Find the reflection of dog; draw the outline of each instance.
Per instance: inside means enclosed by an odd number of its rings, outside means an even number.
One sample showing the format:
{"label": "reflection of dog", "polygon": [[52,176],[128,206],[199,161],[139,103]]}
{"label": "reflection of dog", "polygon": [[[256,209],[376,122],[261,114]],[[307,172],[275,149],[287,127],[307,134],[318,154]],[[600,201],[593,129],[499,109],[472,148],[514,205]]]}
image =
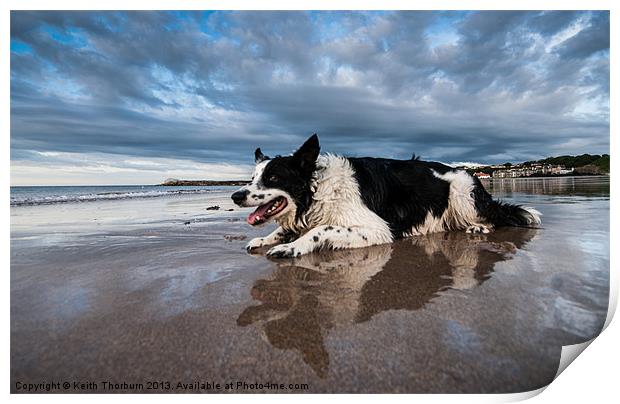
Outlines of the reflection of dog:
{"label": "reflection of dog", "polygon": [[470,233],[487,233],[494,228],[502,226],[530,227],[540,224],[540,213],[535,210],[494,201],[477,178],[462,170],[457,170],[437,162],[425,162],[417,159],[403,160],[368,158],[347,158],[330,154],[319,155],[320,148],[317,136],[313,135],[292,156],[269,158],[263,155],[260,149],[255,151],[256,166],[252,182],[233,194],[232,198],[237,205],[256,208],[247,218],[249,225],[263,224],[273,219],[281,226],[268,236],[254,239],[247,246],[248,250],[275,244],[266,254],[278,257],[301,256],[317,249],[347,249],[387,243],[399,238],[452,230],[465,230]]}
{"label": "reflection of dog", "polygon": [[441,233],[366,248],[325,252],[277,262],[277,268],[270,280],[257,280],[251,291],[252,297],[261,303],[247,308],[238,317],[237,323],[242,326],[259,322],[267,340],[276,348],[297,350],[319,376],[326,376],[329,364],[329,355],[323,343],[325,333],[329,328],[371,320],[374,315],[387,310],[417,310],[449,288],[472,288],[488,279],[496,262],[511,258],[518,249],[533,237],[535,229],[508,229],[497,233],[472,236],[462,233]]}

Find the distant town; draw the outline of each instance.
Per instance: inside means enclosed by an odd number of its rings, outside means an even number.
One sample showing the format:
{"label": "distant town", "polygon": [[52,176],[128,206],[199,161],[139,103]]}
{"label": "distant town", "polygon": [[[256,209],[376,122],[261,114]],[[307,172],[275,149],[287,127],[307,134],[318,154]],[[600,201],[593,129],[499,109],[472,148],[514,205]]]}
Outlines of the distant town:
{"label": "distant town", "polygon": [[605,175],[609,174],[609,166],[610,158],[608,154],[598,155],[583,154],[578,156],[568,156],[550,157],[542,160],[534,161],[530,161],[514,164],[509,162],[497,165],[463,166],[461,167],[480,179],[497,178],[543,177],[566,176],[593,175]]}

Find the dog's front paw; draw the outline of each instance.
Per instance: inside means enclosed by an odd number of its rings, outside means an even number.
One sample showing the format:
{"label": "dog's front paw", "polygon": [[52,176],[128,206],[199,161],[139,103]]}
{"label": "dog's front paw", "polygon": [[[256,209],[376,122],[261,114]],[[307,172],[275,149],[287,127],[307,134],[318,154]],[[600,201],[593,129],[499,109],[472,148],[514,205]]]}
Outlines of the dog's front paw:
{"label": "dog's front paw", "polygon": [[479,233],[487,234],[490,233],[490,229],[486,226],[481,224],[477,225],[472,225],[470,226],[466,229],[466,233],[470,233],[474,234]]}
{"label": "dog's front paw", "polygon": [[287,244],[283,244],[272,247],[267,253],[267,256],[277,258],[285,258],[296,257],[302,255],[302,252],[296,249],[292,242]]}
{"label": "dog's front paw", "polygon": [[264,241],[266,240],[263,238],[254,238],[246,245],[246,249],[248,252],[252,252],[254,250],[262,247],[266,245]]}

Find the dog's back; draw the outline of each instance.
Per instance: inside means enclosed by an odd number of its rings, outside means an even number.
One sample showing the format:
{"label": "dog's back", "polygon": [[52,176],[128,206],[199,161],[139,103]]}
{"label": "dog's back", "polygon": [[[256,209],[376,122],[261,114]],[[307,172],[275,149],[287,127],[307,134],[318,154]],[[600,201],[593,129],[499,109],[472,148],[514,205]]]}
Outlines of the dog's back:
{"label": "dog's back", "polygon": [[505,226],[532,226],[540,223],[538,212],[495,201],[485,189],[478,179],[463,170],[459,170],[437,162],[427,162],[414,158],[410,160],[398,160],[366,157],[348,159],[354,170],[362,198],[369,208],[388,223],[395,238],[417,234],[423,234],[449,230],[468,230],[485,232],[494,227]]}

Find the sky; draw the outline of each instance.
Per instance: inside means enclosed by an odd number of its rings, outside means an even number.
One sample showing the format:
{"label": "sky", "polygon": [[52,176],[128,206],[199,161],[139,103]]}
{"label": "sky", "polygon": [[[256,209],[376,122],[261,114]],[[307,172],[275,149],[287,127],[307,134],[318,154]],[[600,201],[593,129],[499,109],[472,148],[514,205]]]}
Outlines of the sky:
{"label": "sky", "polygon": [[314,132],[319,134],[322,150],[352,156],[408,158],[414,153],[423,159],[453,163],[488,163],[517,162],[562,154],[609,153],[609,12],[436,11],[422,12],[254,12],[123,12],[11,11],[11,185],[154,184],[169,178],[198,179],[246,179],[251,176],[254,149],[260,146],[266,155],[289,154]]}

